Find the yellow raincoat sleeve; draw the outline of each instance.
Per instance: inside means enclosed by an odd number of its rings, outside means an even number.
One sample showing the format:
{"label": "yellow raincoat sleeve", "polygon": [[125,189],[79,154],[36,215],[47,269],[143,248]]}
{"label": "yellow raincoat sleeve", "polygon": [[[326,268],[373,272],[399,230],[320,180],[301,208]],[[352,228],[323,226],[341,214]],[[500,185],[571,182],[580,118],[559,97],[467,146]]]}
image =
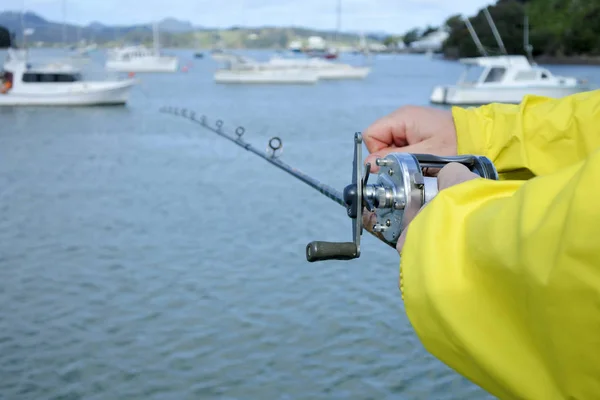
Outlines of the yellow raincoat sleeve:
{"label": "yellow raincoat sleeve", "polygon": [[456,371],[501,399],[591,399],[600,397],[600,150],[593,150],[600,145],[600,101],[597,94],[588,93],[558,101],[531,97],[518,106],[492,106],[455,112],[460,149],[464,152],[488,155],[504,173],[524,169],[538,176],[527,181],[493,181],[477,179],[441,191],[410,224],[401,258],[400,284],[408,317],[425,348]]}
{"label": "yellow raincoat sleeve", "polygon": [[458,154],[470,154],[485,155],[493,161],[500,174],[501,179],[521,179],[553,172],[579,161],[588,156],[590,152],[600,146],[600,90],[574,94],[559,100],[536,96],[526,96],[520,105],[492,104],[476,108],[466,109],[454,107],[452,111],[457,132]]}

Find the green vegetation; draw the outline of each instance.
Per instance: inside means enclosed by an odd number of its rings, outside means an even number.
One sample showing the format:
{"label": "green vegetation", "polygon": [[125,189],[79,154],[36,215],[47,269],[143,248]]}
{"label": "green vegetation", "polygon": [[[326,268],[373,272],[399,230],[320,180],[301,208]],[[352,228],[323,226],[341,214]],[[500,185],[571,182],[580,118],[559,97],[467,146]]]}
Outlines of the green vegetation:
{"label": "green vegetation", "polygon": [[[319,32],[306,29],[277,27],[251,28],[233,28],[222,30],[199,30],[181,33],[160,32],[160,41],[162,46],[170,48],[210,48],[216,46],[231,49],[251,48],[256,49],[285,49],[292,40],[305,40],[310,36],[317,35],[323,37],[328,43],[340,45],[357,46],[359,42],[359,36],[350,34],[342,34],[336,39],[332,33]],[[119,37],[118,42],[137,42],[149,45],[152,43],[152,34],[143,30],[138,31],[131,31],[124,35]]]}
{"label": "green vegetation", "polygon": [[[530,43],[533,47],[533,55],[554,57],[577,56],[600,56],[600,0],[500,0],[488,8],[492,16],[508,52],[514,54],[525,54],[524,43],[524,22],[526,14],[529,19]],[[444,54],[449,57],[471,57],[480,55],[463,21],[458,15],[449,18],[445,23],[450,29],[450,36],[444,45]],[[499,54],[498,47],[484,14],[481,9],[476,16],[469,18],[483,45],[490,54]]]}
{"label": "green vegetation", "polygon": [[[533,48],[533,57],[561,59],[573,58],[588,59],[600,56],[600,0],[499,0],[487,7],[502,38],[505,47],[510,54],[526,54],[524,39],[525,16],[529,21],[529,43]],[[443,47],[444,55],[449,58],[474,57],[480,54],[461,16],[453,14],[443,24],[449,29],[450,35]],[[469,16],[469,20],[489,55],[501,54],[482,8],[475,16]],[[406,45],[420,39],[437,28],[428,26],[426,29],[411,29],[401,37],[391,36],[385,39],[385,44],[391,44],[403,40]]]}
{"label": "green vegetation", "polygon": [[9,32],[7,29],[0,27],[0,49],[9,47],[11,43],[11,37]]}

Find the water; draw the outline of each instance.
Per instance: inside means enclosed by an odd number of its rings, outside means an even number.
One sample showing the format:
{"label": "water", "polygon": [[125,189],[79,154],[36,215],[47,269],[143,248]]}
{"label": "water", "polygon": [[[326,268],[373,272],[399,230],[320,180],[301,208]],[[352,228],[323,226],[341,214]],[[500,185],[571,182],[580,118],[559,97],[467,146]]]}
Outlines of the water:
{"label": "water", "polygon": [[[284,144],[283,160],[341,190],[350,181],[353,134],[403,104],[426,104],[432,86],[441,81],[451,83],[460,71],[460,65],[416,56],[376,56],[373,73],[366,81],[322,82],[315,86],[221,86],[213,84],[211,59],[194,60],[191,51],[179,51],[184,63],[194,63],[187,73],[142,76],[127,108],[0,108],[0,398],[13,399],[347,399],[490,398],[426,352],[406,319],[398,287],[398,253],[366,234],[360,259],[347,262],[306,263],[304,245],[313,240],[345,241],[351,238],[351,224],[342,207],[255,156],[189,122],[156,112],[164,104],[191,108],[214,119],[223,118],[226,127],[246,126],[246,140],[265,149],[270,136],[280,136]],[[594,67],[561,67],[553,70],[599,78]]]}

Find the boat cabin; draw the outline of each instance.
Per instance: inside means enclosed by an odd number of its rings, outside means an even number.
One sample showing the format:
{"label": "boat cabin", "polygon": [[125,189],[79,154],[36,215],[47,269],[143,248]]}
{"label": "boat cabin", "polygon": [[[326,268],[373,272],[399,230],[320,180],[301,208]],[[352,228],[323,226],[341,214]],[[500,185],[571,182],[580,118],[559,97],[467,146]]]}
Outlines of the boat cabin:
{"label": "boat cabin", "polygon": [[458,82],[459,86],[474,86],[519,85],[536,83],[541,85],[550,84],[554,85],[567,84],[568,79],[555,76],[547,69],[531,64],[525,56],[497,56],[493,57],[479,57],[462,59],[459,61],[467,67]]}
{"label": "boat cabin", "polygon": [[116,49],[110,52],[108,58],[111,60],[128,61],[136,59],[142,59],[150,57],[154,57],[158,55],[156,49],[149,49],[143,46],[130,46],[119,49]]}
{"label": "boat cabin", "polygon": [[28,83],[69,83],[82,81],[82,76],[78,73],[60,73],[42,72],[30,71],[24,73],[22,77],[22,81]]}
{"label": "boat cabin", "polygon": [[9,55],[0,72],[0,94],[5,94],[13,90],[19,90],[28,88],[41,85],[45,86],[49,84],[59,85],[80,82],[84,80],[79,70],[68,64],[57,63],[37,66],[33,66],[17,55],[9,51]]}
{"label": "boat cabin", "polygon": [[65,84],[79,82],[83,81],[82,75],[78,72],[45,71],[31,70],[27,69],[27,67],[17,68],[11,68],[5,64],[5,70],[0,73],[0,94],[6,94],[12,89],[19,87],[25,88],[25,87],[30,85]]}

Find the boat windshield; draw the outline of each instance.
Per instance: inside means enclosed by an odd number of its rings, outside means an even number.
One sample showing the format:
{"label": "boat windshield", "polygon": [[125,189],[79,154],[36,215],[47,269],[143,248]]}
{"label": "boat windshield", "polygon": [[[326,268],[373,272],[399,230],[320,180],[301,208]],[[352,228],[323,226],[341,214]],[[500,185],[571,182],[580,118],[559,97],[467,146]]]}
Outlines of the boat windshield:
{"label": "boat windshield", "polygon": [[31,72],[23,74],[22,82],[33,83],[65,83],[81,81],[82,79],[81,74],[77,73],[44,73]]}
{"label": "boat windshield", "polygon": [[465,69],[459,80],[459,84],[471,85],[476,84],[481,76],[485,70],[483,67],[470,65],[465,68]]}
{"label": "boat windshield", "polygon": [[503,67],[493,67],[491,68],[490,68],[484,82],[487,83],[494,83],[502,81],[503,78],[507,70]]}

